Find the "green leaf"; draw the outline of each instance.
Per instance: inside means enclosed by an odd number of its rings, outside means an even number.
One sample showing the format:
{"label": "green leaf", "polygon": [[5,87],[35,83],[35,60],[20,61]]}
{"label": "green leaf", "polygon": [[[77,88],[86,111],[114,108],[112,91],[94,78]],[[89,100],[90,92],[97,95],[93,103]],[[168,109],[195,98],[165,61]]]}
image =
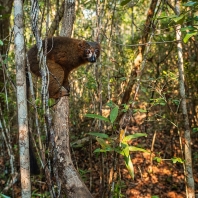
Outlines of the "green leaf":
{"label": "green leaf", "polygon": [[175,163],[179,162],[180,163],[185,163],[183,162],[185,161],[180,158],[175,157],[170,159],[173,161],[171,162]]}
{"label": "green leaf", "polygon": [[130,2],[132,0],[126,0],[122,1],[120,5],[123,6]]}
{"label": "green leaf", "polygon": [[192,131],[194,133],[198,132],[198,128],[193,128]]}
{"label": "green leaf", "polygon": [[144,109],[139,109],[139,112],[142,113],[146,113],[148,111]]}
{"label": "green leaf", "polygon": [[109,136],[108,135],[104,133],[94,132],[91,132],[87,134],[94,136],[96,136],[102,138],[108,138]]}
{"label": "green leaf", "polygon": [[111,124],[112,122],[113,124],[116,119],[118,115],[118,106],[115,107],[111,110],[110,117]]}
{"label": "green leaf", "polygon": [[160,197],[156,195],[152,195],[154,196],[151,196],[151,198],[158,198]]}
{"label": "green leaf", "polygon": [[150,153],[148,151],[142,148],[137,147],[133,146],[129,146],[129,151],[140,151]]}
{"label": "green leaf", "polygon": [[195,16],[193,19],[193,20],[198,21],[198,16]]}
{"label": "green leaf", "polygon": [[94,150],[94,153],[105,153],[110,151],[114,151],[112,150],[114,149],[110,148],[103,149],[98,148]]}
{"label": "green leaf", "polygon": [[41,100],[40,99],[36,99],[35,102],[36,106],[39,106],[41,102]]}
{"label": "green leaf", "polygon": [[160,163],[162,159],[159,157],[156,157],[152,160],[158,161],[156,162]]}
{"label": "green leaf", "polygon": [[3,42],[4,41],[0,40],[0,46],[3,46]]}
{"label": "green leaf", "polygon": [[137,112],[144,113],[148,111],[144,109],[133,109],[134,114],[135,113]]}
{"label": "green leaf", "polygon": [[185,4],[183,4],[183,6],[190,7],[198,5],[198,3],[196,2],[190,1]]}
{"label": "green leaf", "polygon": [[101,120],[107,122],[109,122],[109,119],[103,116],[95,114],[86,114],[85,117],[87,117]]}
{"label": "green leaf", "polygon": [[161,16],[156,19],[160,20],[163,19],[167,19],[169,17],[167,16]]}
{"label": "green leaf", "polygon": [[158,19],[170,19],[178,17],[177,15],[173,15],[167,16],[166,15],[164,16],[158,17]]}
{"label": "green leaf", "polygon": [[4,10],[5,8],[5,7],[0,5],[0,10]]}
{"label": "green leaf", "polygon": [[180,104],[180,100],[174,99],[173,98],[172,103],[178,106]]}
{"label": "green leaf", "polygon": [[105,140],[101,138],[97,137],[96,138],[96,139],[102,148],[102,149],[106,149],[111,150],[111,148],[109,144],[107,144]]}
{"label": "green leaf", "polygon": [[184,22],[185,18],[184,14],[183,16],[182,14],[181,16],[173,18],[173,21],[178,24],[182,24]]}
{"label": "green leaf", "polygon": [[129,156],[129,148],[128,144],[122,144],[123,148],[124,147],[120,152],[121,155],[125,156]]}
{"label": "green leaf", "polygon": [[187,31],[189,31],[187,32],[197,30],[195,27],[191,26],[186,26],[188,27],[181,28],[181,30],[182,32]]}
{"label": "green leaf", "polygon": [[131,140],[132,139],[138,138],[141,137],[145,137],[143,136],[147,137],[147,134],[145,133],[134,133],[136,134],[126,136],[123,140],[123,142],[126,142]]}
{"label": "green leaf", "polygon": [[186,43],[187,43],[189,39],[193,36],[198,34],[198,32],[190,32],[186,34],[183,40],[185,44]]}
{"label": "green leaf", "polygon": [[94,154],[95,153],[101,152],[101,150],[102,149],[98,148],[94,150]]}
{"label": "green leaf", "polygon": [[129,173],[134,180],[134,169],[132,161],[129,154],[128,156],[126,155],[125,154],[124,158],[126,166],[129,172]]}
{"label": "green leaf", "polygon": [[0,197],[3,198],[12,198],[10,197],[0,193]]}
{"label": "green leaf", "polygon": [[106,105],[112,108],[116,105],[112,102],[112,101],[111,99]]}

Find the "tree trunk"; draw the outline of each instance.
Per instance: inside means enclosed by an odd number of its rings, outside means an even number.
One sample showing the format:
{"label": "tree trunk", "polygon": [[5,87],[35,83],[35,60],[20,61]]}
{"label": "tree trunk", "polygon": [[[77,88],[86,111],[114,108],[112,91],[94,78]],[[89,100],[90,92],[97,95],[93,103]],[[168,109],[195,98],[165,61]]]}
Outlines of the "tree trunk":
{"label": "tree trunk", "polygon": [[[181,100],[181,105],[184,123],[184,139],[185,145],[184,143],[185,152],[184,150],[185,156],[185,172],[187,187],[187,197],[190,198],[194,198],[195,196],[195,190],[192,166],[192,161],[191,142],[191,137],[190,133],[191,133],[188,115],[186,98],[185,83],[184,70],[183,57],[182,42],[181,44],[182,39],[181,32],[181,25],[177,25],[176,28],[177,52],[178,50],[178,60],[179,80],[179,89],[182,101]],[[176,1],[175,11],[178,16],[180,13],[180,1]]]}
{"label": "tree trunk", "polygon": [[31,190],[30,175],[29,152],[29,140],[28,127],[27,110],[26,87],[25,61],[25,54],[24,35],[24,31],[23,26],[24,28],[23,17],[23,4],[22,0],[15,0],[14,3],[14,25],[15,41],[14,39],[15,47],[15,51],[16,73],[16,77],[17,97],[18,115],[19,137],[20,162],[21,184],[22,198],[26,198],[31,197]]}
{"label": "tree trunk", "polygon": [[133,67],[131,71],[130,78],[130,79],[124,93],[121,104],[127,104],[130,98],[130,93],[131,95],[132,88],[137,76],[137,74],[139,71],[140,66],[142,62],[146,44],[148,40],[148,36],[152,29],[153,29],[152,24],[153,26],[152,19],[153,21],[152,17],[154,16],[156,6],[158,1],[156,0],[152,0],[148,11],[147,13],[147,17],[142,34],[143,34],[139,43],[144,45],[140,45],[138,48],[139,53],[138,54],[134,61]]}
{"label": "tree trunk", "polygon": [[53,21],[49,29],[48,37],[49,36],[53,36],[56,30],[58,29],[59,23],[61,20],[64,14],[65,6],[65,1],[63,1],[61,6],[59,6],[61,7],[57,9],[57,12]]}
{"label": "tree trunk", "polygon": [[69,96],[64,96],[66,97],[62,97],[56,107],[54,123],[55,139],[56,160],[56,164],[55,164],[58,174],[58,176],[61,181],[62,186],[66,191],[66,195],[70,198],[92,198],[91,194],[90,193],[85,185],[80,178],[80,177],[77,171],[76,171],[72,161],[70,152],[69,131]]}
{"label": "tree trunk", "polygon": [[[55,136],[54,140],[55,142],[55,151],[54,153],[55,167],[54,171],[60,181],[56,182],[62,184],[62,188],[66,191],[67,198],[92,198],[92,196],[87,188],[81,179],[73,164],[71,157],[70,151],[69,132],[69,98],[70,97],[66,96],[61,98],[55,108],[54,130]],[[62,25],[61,36],[66,36],[71,37],[75,15],[75,0],[65,0],[65,9],[63,21]]]}

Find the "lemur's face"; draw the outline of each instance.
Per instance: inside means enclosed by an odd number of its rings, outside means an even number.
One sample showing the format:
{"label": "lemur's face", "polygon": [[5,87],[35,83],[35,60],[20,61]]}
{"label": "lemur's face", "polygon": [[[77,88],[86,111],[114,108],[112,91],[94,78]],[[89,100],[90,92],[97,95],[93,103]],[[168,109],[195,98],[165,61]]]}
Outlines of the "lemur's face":
{"label": "lemur's face", "polygon": [[97,61],[95,60],[99,57],[100,53],[100,45],[98,43],[94,42],[86,42],[86,44],[84,46],[84,53],[83,57],[89,62],[93,63]]}
{"label": "lemur's face", "polygon": [[93,63],[97,61],[95,60],[99,57],[100,53],[100,47],[98,43],[93,42],[89,42],[89,45],[90,47],[86,49],[85,50],[86,57],[88,61]]}

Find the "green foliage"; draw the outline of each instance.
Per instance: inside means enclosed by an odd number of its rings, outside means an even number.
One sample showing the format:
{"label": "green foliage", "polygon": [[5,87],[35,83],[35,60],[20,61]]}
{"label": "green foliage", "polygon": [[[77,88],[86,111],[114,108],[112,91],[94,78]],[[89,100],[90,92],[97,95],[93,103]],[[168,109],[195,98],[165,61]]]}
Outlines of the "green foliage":
{"label": "green foliage", "polygon": [[144,109],[133,109],[134,114],[135,113],[137,112],[144,113],[148,111]]}
{"label": "green foliage", "polygon": [[123,142],[125,143],[132,140],[133,139],[141,137],[145,137],[148,135],[145,133],[134,133],[136,134],[126,136],[125,138],[124,136]]}
{"label": "green foliage", "polygon": [[172,162],[175,163],[179,162],[180,163],[185,163],[183,162],[185,161],[180,158],[175,157],[171,158]]}
{"label": "green foliage", "polygon": [[31,197],[33,198],[42,197],[40,198],[45,198],[50,197],[50,192],[46,192],[40,193],[36,192],[39,190],[34,190],[32,193]]}
{"label": "green foliage", "polygon": [[130,2],[132,0],[124,0],[119,4],[122,6],[123,6]]}
{"label": "green foliage", "polygon": [[188,7],[193,7],[193,9],[197,8],[198,4],[198,2],[190,1],[182,5]]}
{"label": "green foliage", "polygon": [[85,117],[97,119],[104,121],[109,122],[109,119],[103,116],[95,114],[86,114]]}
{"label": "green foliage", "polygon": [[83,180],[83,181],[87,181],[87,173],[91,172],[88,170],[86,170],[78,169],[78,171],[80,175]]}
{"label": "green foliage", "polygon": [[198,152],[194,152],[193,155],[194,160],[197,162],[198,160]]}
{"label": "green foliage", "polygon": [[115,106],[111,111],[109,118],[107,118],[103,116],[95,114],[86,114],[85,117],[97,119],[107,122],[110,122],[112,124],[114,123],[118,115],[118,106],[114,105],[113,106],[111,103],[107,104],[107,105],[111,107]]}
{"label": "green foliage", "polygon": [[[162,13],[162,16],[157,19],[161,20],[165,20],[169,21],[169,26],[176,25],[174,24],[179,24],[186,27],[181,28],[181,30],[185,35],[183,39],[184,43],[187,43],[189,39],[193,36],[194,36],[198,35],[198,31],[196,23],[198,20],[198,16],[197,18],[196,13],[198,9],[198,3],[195,1],[190,1],[184,4],[183,5],[184,9],[180,15],[179,16],[174,14],[167,16],[164,12],[164,16]],[[186,26],[187,23],[191,23],[191,25],[188,25]],[[191,16],[194,14],[196,16]],[[190,13],[192,14],[189,14]]]}
{"label": "green foliage", "polygon": [[1,193],[0,194],[0,198],[12,198]]}
{"label": "green foliage", "polygon": [[[5,13],[5,14],[0,15],[0,20],[2,20],[10,17],[10,14]],[[4,6],[0,5],[0,11],[3,10],[5,11],[6,8]]]}
{"label": "green foliage", "polygon": [[183,40],[185,44],[186,43],[187,43],[189,39],[193,36],[196,36],[198,33],[196,28],[196,31],[191,32],[193,31],[187,33],[184,38]]}
{"label": "green foliage", "polygon": [[[131,151],[136,151],[147,152],[145,149],[136,147],[134,146],[130,146],[128,142],[140,137],[145,137],[148,135],[144,133],[136,133],[132,135],[125,136],[124,134],[124,130],[121,130],[120,132],[119,145],[116,144],[115,138],[110,137],[106,134],[104,133],[92,132],[87,134],[94,136],[95,136],[97,141],[99,144],[101,148],[97,148],[94,152],[95,153],[97,153],[116,152],[120,154],[124,157],[125,164],[132,178],[134,179],[134,169],[130,154]],[[84,116],[91,118],[97,119],[108,122],[109,124],[109,122],[113,125],[118,115],[118,107],[113,103],[111,102],[107,104],[112,108],[112,109],[110,113],[109,119],[99,115],[93,114],[87,114]]]}
{"label": "green foliage", "polygon": [[151,99],[150,99],[153,106],[158,105],[165,106],[166,104],[166,100],[165,99],[160,97],[161,98]]}
{"label": "green foliage", "polygon": [[122,198],[126,197],[122,194],[121,193],[122,188],[126,187],[125,186],[124,182],[121,180],[119,180],[119,181],[115,183],[115,186],[112,193],[113,197],[114,198],[121,198],[124,197]]}
{"label": "green foliage", "polygon": [[113,124],[116,119],[118,115],[118,106],[116,106],[111,110],[110,117],[110,122]]}
{"label": "green foliage", "polygon": [[[174,164],[178,162],[179,163],[184,163],[184,160],[180,158],[176,157],[174,157],[170,159],[166,159],[167,160],[171,160],[173,162],[171,163],[175,163]],[[156,156],[156,158],[155,156],[153,160],[158,161],[156,162],[161,163],[161,161],[165,160],[164,158],[163,160],[160,156]]]}
{"label": "green foliage", "polygon": [[193,128],[192,131],[193,133],[197,133],[198,132],[198,128]]}
{"label": "green foliage", "polygon": [[154,157],[153,161],[154,160],[157,161],[159,164],[162,160],[162,158],[160,157]]}

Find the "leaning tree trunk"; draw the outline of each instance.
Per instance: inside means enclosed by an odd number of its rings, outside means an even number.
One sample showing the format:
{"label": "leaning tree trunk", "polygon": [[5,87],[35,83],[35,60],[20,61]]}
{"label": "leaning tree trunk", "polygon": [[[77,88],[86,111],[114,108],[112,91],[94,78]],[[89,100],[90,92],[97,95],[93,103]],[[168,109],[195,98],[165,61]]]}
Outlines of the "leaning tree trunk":
{"label": "leaning tree trunk", "polygon": [[[148,38],[149,34],[153,29],[153,18],[158,1],[159,0],[152,0],[150,4],[150,6],[147,13],[147,17],[145,22],[143,31],[142,32],[142,36],[139,42],[140,44],[138,48],[138,54],[135,59],[133,64],[133,68],[131,70],[130,78],[125,89],[125,91],[122,98],[121,104],[127,104],[129,101],[131,94],[133,86],[137,79],[139,73],[140,75],[140,67],[142,63],[143,59],[143,57],[146,47],[146,43],[148,42]],[[122,117],[124,113],[125,112],[121,112],[117,118],[117,121],[119,121]]]}
{"label": "leaning tree trunk", "polygon": [[[183,58],[182,41],[181,30],[181,26],[180,24],[176,26],[176,38],[177,42],[178,60],[179,80],[179,89],[181,97],[181,105],[184,123],[184,145],[185,151],[184,149],[185,157],[185,171],[187,190],[187,197],[190,198],[194,198],[195,196],[195,190],[193,174],[192,165],[192,161],[191,142],[191,133],[188,115],[186,97],[185,84],[184,69]],[[176,1],[176,4],[175,11],[178,16],[180,13],[180,1]]]}
{"label": "leaning tree trunk", "polygon": [[[54,140],[55,142],[55,150],[54,154],[55,166],[55,173],[58,177],[58,184],[61,183],[61,187],[65,190],[68,198],[92,198],[92,196],[87,188],[81,179],[73,164],[71,157],[70,151],[69,130],[69,98],[70,97],[66,96],[61,98],[55,108],[54,130],[55,136]],[[71,37],[75,15],[75,0],[66,0],[65,5],[65,10],[61,32],[61,36],[66,36]]]}
{"label": "leaning tree trunk", "polygon": [[143,44],[138,47],[138,54],[134,61],[133,67],[131,71],[130,79],[124,93],[121,104],[127,104],[130,98],[131,93],[133,85],[135,81],[140,68],[141,63],[142,63],[144,51],[145,51],[146,44],[148,41],[148,37],[149,33],[153,30],[153,18],[158,0],[152,0],[149,8],[147,14],[146,22],[145,22],[143,31],[142,32],[142,36],[139,42],[141,44]]}
{"label": "leaning tree trunk", "polygon": [[14,39],[15,45],[15,52],[16,74],[16,78],[17,96],[18,116],[19,136],[19,140],[20,162],[21,184],[21,186],[22,198],[27,198],[31,197],[31,190],[30,175],[29,152],[29,142],[28,127],[27,110],[26,87],[25,61],[25,54],[24,35],[24,31],[23,26],[24,28],[23,17],[23,4],[22,0],[15,0],[14,3],[14,25],[15,41]]}

